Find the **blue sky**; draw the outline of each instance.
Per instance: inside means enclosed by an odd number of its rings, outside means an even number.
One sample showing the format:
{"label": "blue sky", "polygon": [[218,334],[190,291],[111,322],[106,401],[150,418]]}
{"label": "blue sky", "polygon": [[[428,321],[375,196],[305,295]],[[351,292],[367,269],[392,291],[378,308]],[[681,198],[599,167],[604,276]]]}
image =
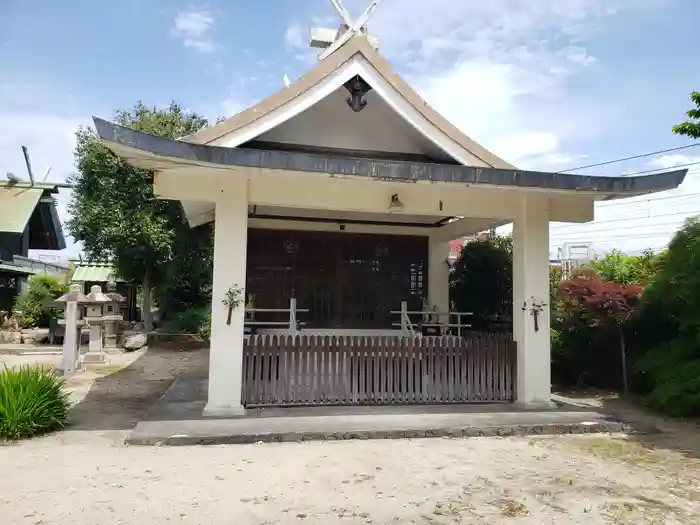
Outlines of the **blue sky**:
{"label": "blue sky", "polygon": [[[664,148],[691,143],[670,131],[689,108],[689,91],[700,90],[700,40],[697,36],[700,2],[693,0],[493,0],[488,2],[440,0],[385,0],[368,26],[381,41],[381,53],[435,107],[476,140],[513,163],[526,168],[559,170]],[[225,0],[202,2],[127,0],[119,2],[24,0],[0,0],[0,172],[25,173],[20,145],[28,145],[36,172],[52,166],[51,178],[60,180],[72,171],[73,133],[79,124],[89,124],[91,115],[110,116],[113,110],[141,101],[159,106],[174,100],[211,118],[230,115],[281,88],[285,72],[293,80],[315,64],[315,54],[307,45],[308,28],[316,23],[335,27],[340,21],[329,0]],[[595,241],[598,252],[618,246],[630,250],[662,246],[687,213],[700,212],[700,172],[675,193],[600,208],[597,222],[582,226],[552,226],[552,246],[568,241]],[[700,161],[700,148],[586,171],[592,174],[618,174]],[[367,0],[346,0],[346,6],[355,16],[365,8]],[[68,197],[64,191],[61,201],[63,218]]]}

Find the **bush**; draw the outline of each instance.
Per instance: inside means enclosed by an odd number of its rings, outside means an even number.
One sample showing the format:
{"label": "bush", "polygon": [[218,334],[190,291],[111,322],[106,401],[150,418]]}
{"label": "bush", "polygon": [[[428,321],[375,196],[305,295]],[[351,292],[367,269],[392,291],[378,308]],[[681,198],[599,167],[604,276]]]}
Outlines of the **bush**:
{"label": "bush", "polygon": [[512,314],[512,241],[510,237],[497,237],[471,241],[464,245],[459,257],[453,267],[450,279],[450,300],[456,311],[474,313],[469,319],[472,329],[479,331],[509,331]]}
{"label": "bush", "polygon": [[210,335],[211,312],[210,308],[201,308],[197,309],[191,309],[181,312],[173,314],[166,326],[167,331],[173,333],[183,333],[198,334],[204,339],[208,339]]}
{"label": "bush", "polygon": [[692,218],[677,232],[664,255],[662,264],[646,290],[643,299],[643,314],[646,325],[656,328],[653,338],[640,341],[645,351],[636,366],[636,371],[643,379],[647,401],[654,407],[672,415],[687,416],[700,415],[700,218]]}
{"label": "bush", "polygon": [[57,320],[60,316],[60,310],[50,306],[50,303],[68,291],[68,286],[63,278],[52,275],[36,275],[29,278],[28,290],[17,298],[14,307],[15,311],[21,312],[23,321],[23,327],[27,328],[32,327],[48,327],[52,319]]}
{"label": "bush", "polygon": [[68,394],[64,392],[64,382],[62,378],[54,375],[51,371],[35,366],[26,366],[12,369],[5,367],[0,373],[0,437],[7,439],[20,439],[62,428],[67,422],[70,405]]}

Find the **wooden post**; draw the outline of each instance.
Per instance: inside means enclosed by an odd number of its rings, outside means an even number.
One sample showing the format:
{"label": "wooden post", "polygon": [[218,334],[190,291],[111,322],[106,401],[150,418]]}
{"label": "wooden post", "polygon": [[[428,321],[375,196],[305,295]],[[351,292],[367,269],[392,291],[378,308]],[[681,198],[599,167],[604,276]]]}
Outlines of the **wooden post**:
{"label": "wooden post", "polygon": [[297,329],[296,322],[296,298],[292,297],[290,300],[289,324],[290,336],[296,336],[296,327]]}

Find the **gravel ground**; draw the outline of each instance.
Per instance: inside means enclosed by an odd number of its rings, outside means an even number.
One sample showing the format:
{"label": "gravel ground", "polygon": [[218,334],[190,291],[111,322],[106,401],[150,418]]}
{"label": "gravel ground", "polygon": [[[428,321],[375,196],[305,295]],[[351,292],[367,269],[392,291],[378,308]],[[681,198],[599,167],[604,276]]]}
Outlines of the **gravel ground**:
{"label": "gravel ground", "polygon": [[204,352],[148,351],[123,357],[125,368],[117,372],[115,363],[75,378],[70,385],[78,402],[71,429],[46,437],[0,446],[0,524],[200,524],[204,525],[296,523],[323,524],[347,523],[406,524],[476,523],[481,524],[700,524],[700,464],[696,426],[675,427],[661,436],[563,436],[528,438],[489,438],[291,443],[197,447],[124,447],[123,437],[179,371],[207,366]]}

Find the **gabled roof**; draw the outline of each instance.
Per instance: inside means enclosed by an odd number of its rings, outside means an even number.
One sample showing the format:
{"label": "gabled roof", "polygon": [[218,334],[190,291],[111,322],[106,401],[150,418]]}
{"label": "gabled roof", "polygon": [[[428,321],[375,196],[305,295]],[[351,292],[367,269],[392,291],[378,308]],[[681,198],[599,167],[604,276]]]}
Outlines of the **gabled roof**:
{"label": "gabled roof", "polygon": [[[110,149],[136,167],[158,171],[187,167],[206,168],[279,170],[395,182],[438,182],[574,192],[590,192],[595,200],[632,196],[674,188],[684,180],[687,169],[633,177],[605,177],[519,170],[479,145],[460,131],[430,106],[392,70],[388,62],[371,47],[364,36],[355,35],[330,56],[320,61],[314,69],[286,88],[225,121],[178,140],[172,140],[137,131],[94,117],[95,129],[100,137]],[[278,148],[265,149],[255,139],[307,110],[357,76],[360,77],[411,126],[418,130],[458,163],[377,158],[367,154],[354,155],[343,149],[308,151]],[[210,202],[205,208],[185,209],[188,219],[210,213],[212,208]]]}
{"label": "gabled roof", "polygon": [[600,200],[614,197],[627,197],[676,188],[683,182],[688,170],[684,169],[646,175],[623,177],[599,176],[519,170],[515,168],[484,168],[468,166],[352,158],[292,152],[270,152],[250,149],[203,145],[159,137],[118,125],[93,116],[96,132],[110,149],[136,167],[156,170],[187,167],[240,167],[352,176],[384,181],[405,182],[423,181],[569,191],[597,193]]}
{"label": "gabled roof", "polygon": [[0,222],[0,232],[9,233],[22,234],[43,194],[43,189],[0,187]]}
{"label": "gabled roof", "polygon": [[65,239],[58,215],[55,202],[51,195],[58,192],[56,184],[42,183],[31,184],[22,182],[18,183],[0,182],[0,232],[18,234],[22,234],[29,224],[30,249],[59,250],[66,249]]}
{"label": "gabled roof", "polygon": [[317,66],[289,86],[241,112],[215,125],[201,130],[191,135],[182,138],[182,140],[197,144],[210,144],[231,133],[242,129],[287,104],[319,84],[337,71],[357,54],[362,55],[369,63],[405,100],[427,120],[458,145],[491,167],[512,170],[513,166],[481,146],[462,132],[428,104],[397,74],[393,70],[390,64],[369,44],[363,35],[355,35],[341,47],[328,57],[320,61]]}

